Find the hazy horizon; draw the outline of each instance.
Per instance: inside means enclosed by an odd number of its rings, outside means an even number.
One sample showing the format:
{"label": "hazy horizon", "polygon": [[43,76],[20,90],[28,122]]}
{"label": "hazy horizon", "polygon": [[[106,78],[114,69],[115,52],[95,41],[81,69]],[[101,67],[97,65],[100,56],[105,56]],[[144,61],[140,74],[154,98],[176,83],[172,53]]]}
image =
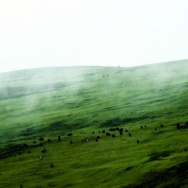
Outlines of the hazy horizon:
{"label": "hazy horizon", "polygon": [[0,2],[0,49],[1,53],[0,58],[0,72],[5,72],[43,67],[74,66],[115,66],[128,67],[167,62],[188,59],[187,48],[188,50],[188,40],[187,36],[188,30],[188,26],[185,24],[188,18],[188,13],[186,9],[188,2],[181,0],[154,0],[152,1],[140,0],[125,1],[119,0],[115,1],[99,0],[94,1],[78,0],[69,0],[71,1],[59,0],[55,1],[49,0],[42,0],[38,1],[28,0],[7,0]]}

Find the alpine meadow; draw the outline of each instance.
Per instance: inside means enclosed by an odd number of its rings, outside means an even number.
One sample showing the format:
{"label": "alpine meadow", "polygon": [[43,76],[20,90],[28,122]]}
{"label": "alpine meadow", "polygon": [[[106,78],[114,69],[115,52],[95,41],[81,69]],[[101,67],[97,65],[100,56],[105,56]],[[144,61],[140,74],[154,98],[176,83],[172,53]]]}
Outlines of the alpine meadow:
{"label": "alpine meadow", "polygon": [[69,187],[80,188],[170,188],[188,188],[188,69],[188,60],[170,62],[126,68],[122,67],[55,67],[32,69],[0,73],[0,164],[1,168],[0,175],[0,188],[65,188]]}

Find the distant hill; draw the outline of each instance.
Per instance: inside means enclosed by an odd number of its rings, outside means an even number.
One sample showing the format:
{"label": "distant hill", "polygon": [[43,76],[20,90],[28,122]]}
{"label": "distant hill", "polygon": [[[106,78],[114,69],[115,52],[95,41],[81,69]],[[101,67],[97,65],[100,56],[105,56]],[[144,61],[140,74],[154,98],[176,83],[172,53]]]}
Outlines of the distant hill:
{"label": "distant hill", "polygon": [[188,129],[188,60],[142,66],[130,68],[116,67],[64,67],[46,68],[9,72],[0,74],[0,164],[1,168],[0,175],[0,187],[25,187],[29,188],[40,187],[79,187],[86,188],[90,187],[103,188],[109,187],[116,188],[150,188],[158,187],[162,188],[173,187],[183,188],[188,187],[187,177],[188,161],[187,163],[188,141],[187,133]]}
{"label": "distant hill", "polygon": [[[142,122],[146,120],[153,121],[168,120],[172,118],[179,119],[179,117],[188,113],[187,99],[188,85],[188,60],[179,61],[141,66],[132,68],[114,67],[59,67],[43,68],[27,70],[14,71],[0,74],[0,117],[1,121],[0,124],[1,138],[12,137],[23,133],[27,128],[32,128],[31,135],[41,131],[49,131],[58,129],[69,130],[76,128],[91,126],[113,126],[113,119],[117,119],[116,124]],[[187,119],[183,117],[182,121]]]}

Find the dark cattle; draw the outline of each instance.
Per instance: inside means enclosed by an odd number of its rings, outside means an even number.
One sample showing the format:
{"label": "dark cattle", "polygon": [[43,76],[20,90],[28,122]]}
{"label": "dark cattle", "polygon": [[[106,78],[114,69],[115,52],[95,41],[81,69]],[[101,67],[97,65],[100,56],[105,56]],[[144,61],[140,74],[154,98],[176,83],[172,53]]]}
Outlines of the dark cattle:
{"label": "dark cattle", "polygon": [[145,127],[146,129],[146,124]]}
{"label": "dark cattle", "polygon": [[87,139],[89,138],[86,138],[82,140],[82,143],[90,141]]}
{"label": "dark cattle", "polygon": [[122,132],[123,132],[123,128],[120,128],[119,131]]}
{"label": "dark cattle", "polygon": [[116,135],[112,134],[112,137],[115,138],[115,136]]}
{"label": "dark cattle", "polygon": [[139,140],[137,140],[137,143],[139,143]]}
{"label": "dark cattle", "polygon": [[52,168],[55,166],[52,164],[49,166]]}
{"label": "dark cattle", "polygon": [[180,129],[180,124],[178,122],[176,126],[177,126],[177,129]]}
{"label": "dark cattle", "polygon": [[72,135],[74,134],[71,133],[67,134],[67,136],[74,136]]}
{"label": "dark cattle", "polygon": [[180,128],[186,128],[186,126],[185,125],[181,125]]}
{"label": "dark cattle", "polygon": [[40,146],[43,146],[43,143],[40,143]]}
{"label": "dark cattle", "polygon": [[123,136],[123,128],[122,128],[119,130],[121,136],[122,134]]}
{"label": "dark cattle", "polygon": [[130,132],[129,134],[130,138],[132,136]]}
{"label": "dark cattle", "polygon": [[28,150],[28,154],[32,153],[30,152],[32,151]]}
{"label": "dark cattle", "polygon": [[37,141],[33,141],[34,145],[36,142]]}
{"label": "dark cattle", "polygon": [[96,137],[96,142],[98,142],[98,139]]}
{"label": "dark cattle", "polygon": [[110,128],[109,131],[115,131],[117,129],[113,128]]}
{"label": "dark cattle", "polygon": [[48,151],[45,149],[44,149],[40,152],[45,153]]}
{"label": "dark cattle", "polygon": [[184,151],[186,152],[187,150],[185,147]]}
{"label": "dark cattle", "polygon": [[100,131],[99,132],[100,134]]}
{"label": "dark cattle", "polygon": [[143,126],[141,126],[141,129],[143,129]]}
{"label": "dark cattle", "polygon": [[115,129],[119,131],[119,128],[115,128]]}
{"label": "dark cattle", "polygon": [[70,141],[70,144],[72,144],[72,141]]}
{"label": "dark cattle", "polygon": [[60,141],[61,140],[59,135],[58,137],[58,141]]}
{"label": "dark cattle", "polygon": [[23,188],[23,185],[21,183],[20,188]]}
{"label": "dark cattle", "polygon": [[107,132],[106,135],[106,136],[110,136],[111,134]]}
{"label": "dark cattle", "polygon": [[94,134],[96,132],[93,131],[92,133]]}
{"label": "dark cattle", "polygon": [[157,131],[157,128],[155,128],[155,131]]}
{"label": "dark cattle", "polygon": [[125,129],[126,132],[128,132],[128,129]]}
{"label": "dark cattle", "polygon": [[106,133],[105,129],[104,131],[103,129],[102,133]]}
{"label": "dark cattle", "polygon": [[48,142],[51,142],[51,139],[48,139]]}
{"label": "dark cattle", "polygon": [[45,138],[41,137],[40,136],[39,141],[44,141],[44,139]]}
{"label": "dark cattle", "polygon": [[159,125],[162,127],[160,128],[163,128],[163,124]]}
{"label": "dark cattle", "polygon": [[96,139],[100,139],[100,135],[99,137],[98,135]]}
{"label": "dark cattle", "polygon": [[187,121],[184,125],[180,125],[178,122],[177,125],[176,124],[177,128],[177,129],[188,128],[188,123]]}

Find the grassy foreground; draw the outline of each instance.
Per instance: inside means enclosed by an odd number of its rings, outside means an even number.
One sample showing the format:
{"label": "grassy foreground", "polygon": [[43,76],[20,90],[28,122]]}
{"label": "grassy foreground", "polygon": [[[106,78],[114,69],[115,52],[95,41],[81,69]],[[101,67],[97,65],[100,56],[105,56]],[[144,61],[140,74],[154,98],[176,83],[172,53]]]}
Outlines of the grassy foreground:
{"label": "grassy foreground", "polygon": [[[188,141],[187,135],[188,127],[177,129],[177,122],[182,126],[188,121],[188,61],[179,61],[131,68],[113,67],[70,67],[48,68],[9,72],[0,74],[0,162],[1,169],[0,174],[0,187],[33,187],[117,187],[121,188],[134,187],[187,187],[188,163],[187,145]],[[123,128],[122,136],[118,130],[109,132],[109,128]],[[104,130],[112,135],[107,136]],[[66,136],[71,132],[73,136]],[[44,138],[41,142],[38,138]],[[57,140],[60,135],[60,141]]]}

